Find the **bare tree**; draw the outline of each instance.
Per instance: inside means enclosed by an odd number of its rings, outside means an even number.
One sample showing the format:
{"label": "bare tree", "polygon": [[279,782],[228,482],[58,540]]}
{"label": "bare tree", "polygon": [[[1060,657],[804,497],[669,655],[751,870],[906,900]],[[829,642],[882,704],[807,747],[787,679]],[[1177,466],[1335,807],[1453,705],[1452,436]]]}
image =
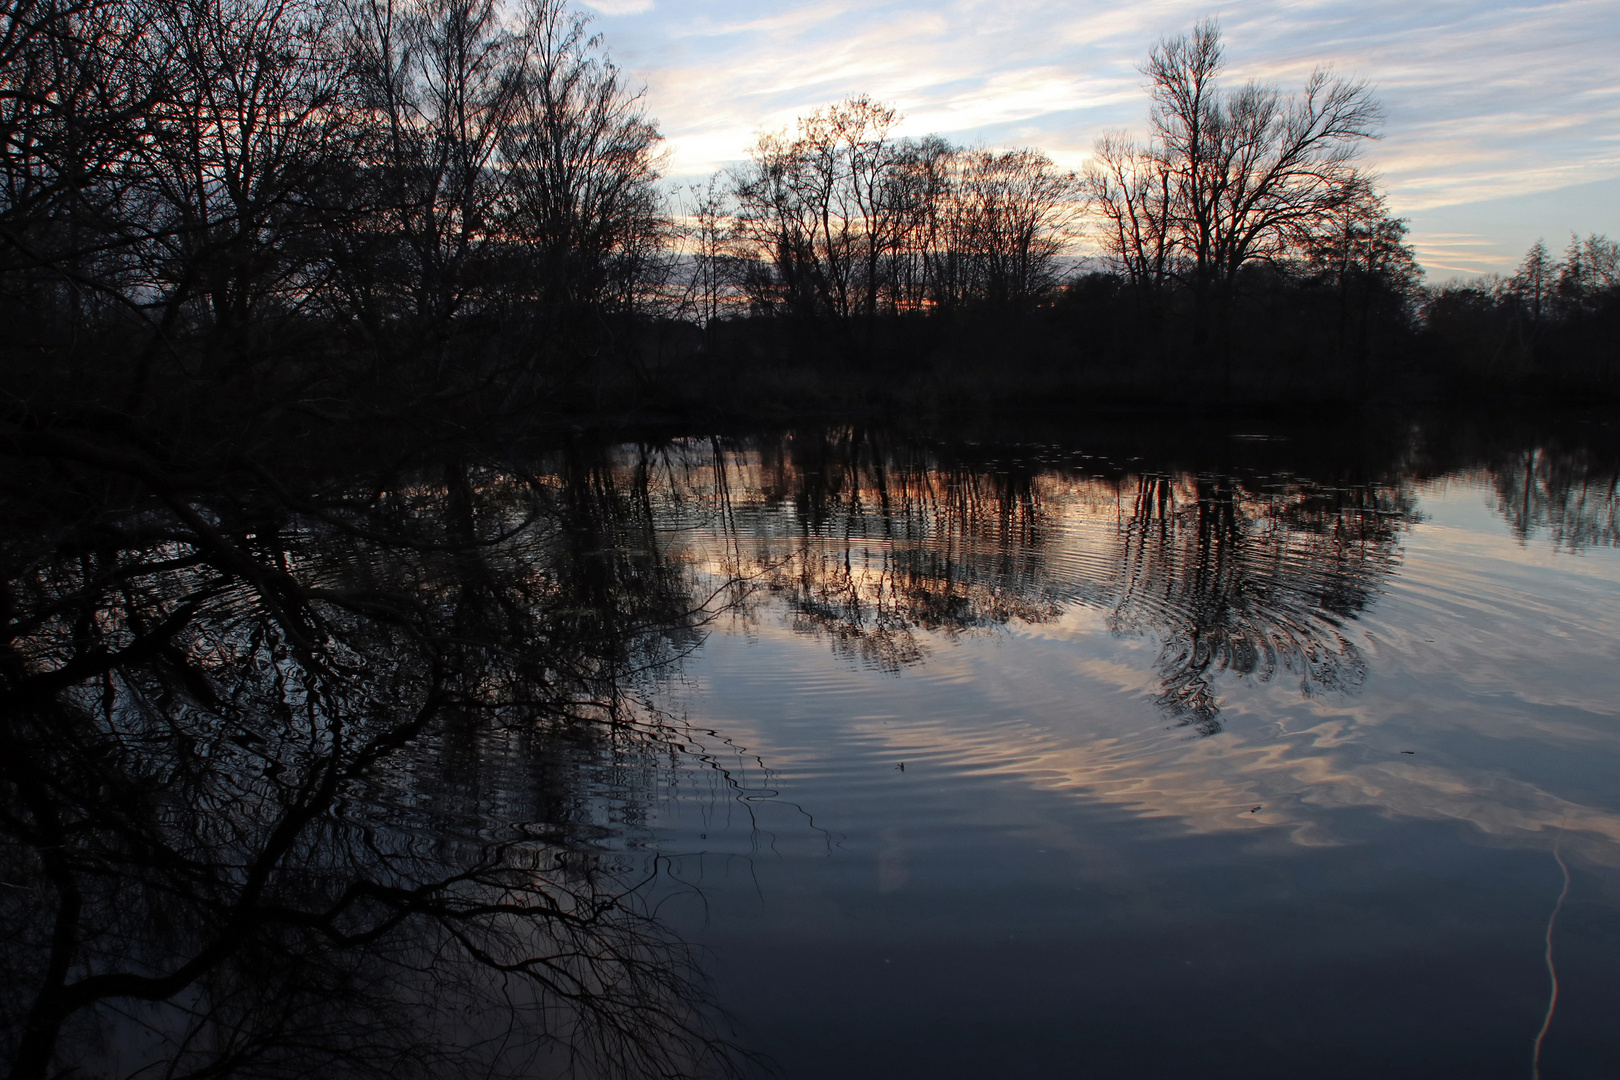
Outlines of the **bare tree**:
{"label": "bare tree", "polygon": [[[505,191],[504,178],[496,165],[500,143],[509,133],[519,109],[524,70],[522,39],[502,22],[495,0],[354,0],[349,9],[351,51],[373,134],[364,157],[375,177],[376,231],[397,240],[394,259],[403,314],[422,332],[442,337],[451,321],[477,294],[472,269],[494,244],[491,228]],[[388,256],[375,248],[364,255],[365,262]]]}
{"label": "bare tree", "polygon": [[1514,294],[1527,309],[1533,329],[1540,327],[1544,308],[1552,292],[1556,279],[1556,268],[1544,241],[1538,240],[1526,253],[1509,285]]}
{"label": "bare tree", "polygon": [[1050,289],[1058,280],[1060,255],[1074,238],[1084,194],[1075,175],[1057,170],[1049,158],[1035,150],[962,150],[937,137],[895,140],[888,135],[897,119],[894,110],[862,95],[803,118],[793,139],[782,133],[761,135],[736,184],[739,241],[744,252],[772,270],[759,278],[756,293],[766,307],[776,304],[840,317],[924,309],[947,310],[967,300],[1020,301]]}
{"label": "bare tree", "polygon": [[657,186],[660,164],[658,130],[644,113],[642,93],[627,88],[616,66],[599,54],[600,40],[587,35],[584,17],[571,13],[561,0],[534,0],[525,13],[526,62],[516,114],[501,143],[501,166],[507,176],[503,236],[524,250],[529,284],[546,310],[583,303],[627,310],[636,300],[638,287],[662,257],[667,230]]}
{"label": "bare tree", "polygon": [[0,300],[28,316],[11,330],[15,336],[41,345],[54,329],[69,352],[78,335],[99,329],[99,315],[112,311],[140,317],[126,282],[132,251],[147,231],[135,219],[145,200],[135,154],[150,131],[148,119],[167,93],[167,65],[148,39],[149,20],[138,5],[108,0],[7,0],[0,4]]}
{"label": "bare tree", "polygon": [[679,241],[686,271],[671,305],[678,316],[691,319],[706,328],[723,316],[737,312],[741,278],[738,260],[734,252],[736,223],[724,173],[715,173],[703,185],[692,185],[688,188],[680,212]]}
{"label": "bare tree", "polygon": [[942,137],[932,135],[917,139],[902,140],[887,182],[887,200],[895,217],[896,239],[887,254],[883,274],[889,294],[889,307],[894,311],[947,310],[962,298],[964,290],[956,288],[957,260],[945,240],[952,228],[951,218],[959,151]]}
{"label": "bare tree", "polygon": [[155,211],[149,282],[164,321],[172,325],[174,313],[189,310],[193,321],[208,334],[214,352],[235,362],[250,355],[273,305],[282,313],[296,313],[309,295],[312,246],[305,237],[317,222],[306,210],[306,196],[352,115],[342,106],[344,65],[334,46],[332,17],[322,5],[296,0],[163,0],[149,32],[156,48],[171,59],[170,93],[153,114],[154,137],[141,143]]}
{"label": "bare tree", "polygon": [[736,178],[741,239],[774,270],[776,301],[802,311],[824,313],[843,320],[856,314],[874,315],[882,289],[880,272],[884,256],[897,242],[905,215],[893,198],[890,179],[903,154],[890,134],[899,117],[895,110],[861,94],[800,119],[793,139],[782,133],[761,134],[750,154],[750,163]]}
{"label": "bare tree", "polygon": [[863,93],[813,116],[804,134],[819,143],[832,143],[844,158],[848,192],[840,191],[837,206],[851,234],[858,262],[854,273],[860,294],[859,303],[868,317],[876,314],[881,285],[879,273],[880,262],[897,241],[902,216],[890,193],[890,179],[901,152],[890,134],[900,117],[894,107],[876,102]]}
{"label": "bare tree", "polygon": [[1191,285],[1199,297],[1228,291],[1244,267],[1256,262],[1278,263],[1300,252],[1334,223],[1334,215],[1355,197],[1359,180],[1353,164],[1364,141],[1377,137],[1383,114],[1366,83],[1335,78],[1318,68],[1296,96],[1253,81],[1229,92],[1217,85],[1225,60],[1218,24],[1211,20],[1199,24],[1191,34],[1164,39],[1153,49],[1144,70],[1151,94],[1150,141],[1143,147],[1115,135],[1100,141],[1087,184],[1102,214],[1104,246],[1134,282],[1156,282],[1170,276]]}
{"label": "bare tree", "polygon": [[736,237],[741,256],[751,264],[747,287],[755,307],[765,311],[782,311],[807,316],[847,312],[846,264],[839,247],[830,247],[824,239],[832,233],[830,160],[811,157],[806,149],[782,133],[762,133],[749,153],[750,162],[736,174],[734,193],[737,202]]}
{"label": "bare tree", "polygon": [[1141,146],[1118,133],[1104,136],[1097,143],[1083,183],[1098,223],[1097,232],[1102,248],[1140,295],[1150,296],[1172,279],[1175,250],[1171,220],[1172,182],[1168,159],[1163,154]]}
{"label": "bare tree", "polygon": [[1058,172],[1045,154],[1027,149],[1004,152],[976,151],[964,155],[956,196],[960,234],[959,245],[976,266],[977,294],[994,302],[1024,301],[1055,287],[1059,273],[1058,257],[1075,235],[1081,204],[1081,186],[1074,174]]}

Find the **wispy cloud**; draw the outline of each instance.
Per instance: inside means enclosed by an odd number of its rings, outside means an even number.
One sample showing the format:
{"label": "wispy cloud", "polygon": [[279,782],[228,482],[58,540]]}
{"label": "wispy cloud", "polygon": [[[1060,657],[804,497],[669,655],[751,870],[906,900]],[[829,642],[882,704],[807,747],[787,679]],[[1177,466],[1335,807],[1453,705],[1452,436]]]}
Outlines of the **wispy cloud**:
{"label": "wispy cloud", "polygon": [[600,14],[611,16],[620,16],[645,13],[654,10],[654,0],[582,0],[583,6]]}
{"label": "wispy cloud", "polygon": [[[1143,126],[1147,106],[1138,65],[1158,36],[1184,31],[1211,12],[1206,0],[1148,0],[1138,3],[972,0],[854,3],[837,0],[699,0],[655,7],[650,0],[592,0],[600,26],[620,63],[648,84],[651,109],[671,142],[673,175],[694,178],[741,157],[759,129],[785,127],[799,114],[852,93],[866,92],[900,106],[907,132],[937,131],[966,141],[1039,145],[1064,164],[1079,165],[1101,131]],[[1612,59],[1620,53],[1620,21],[1610,0],[1551,0],[1508,3],[1315,0],[1262,0],[1222,14],[1232,78],[1297,84],[1318,64],[1370,81],[1390,114],[1385,138],[1369,150],[1366,162],[1382,176],[1397,212],[1416,215],[1443,205],[1538,192],[1620,176],[1620,88]],[[1590,228],[1620,232],[1617,221],[1592,221]]]}

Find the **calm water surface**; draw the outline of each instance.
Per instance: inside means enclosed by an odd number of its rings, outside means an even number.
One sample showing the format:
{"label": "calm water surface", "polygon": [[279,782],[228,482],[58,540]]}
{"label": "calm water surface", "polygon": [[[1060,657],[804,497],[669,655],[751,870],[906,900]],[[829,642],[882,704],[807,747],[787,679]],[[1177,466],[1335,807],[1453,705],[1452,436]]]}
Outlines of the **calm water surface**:
{"label": "calm water surface", "polygon": [[141,499],[127,479],[24,487],[0,549],[6,568],[0,828],[0,1049],[18,1076],[418,1077],[771,1075],[794,1077],[1616,1077],[1620,1059],[1620,454],[1593,424],[1555,437],[1170,435],[930,440],[852,429],[573,448],[522,462],[448,455],[378,477],[309,473],[298,496],[238,485]]}
{"label": "calm water surface", "polygon": [[665,910],[684,934],[706,946],[722,1001],[739,1017],[744,1040],[790,1076],[1527,1076],[1551,995],[1545,936],[1568,867],[1569,889],[1551,936],[1560,997],[1540,1055],[1543,1076],[1620,1076],[1620,637],[1620,575],[1614,483],[1562,476],[1533,452],[1518,467],[1358,482],[1293,475],[1275,446],[1266,465],[1235,472],[1156,472],[1051,446],[995,453],[890,446],[849,438],[623,451],[623,466],[648,472],[668,544],[736,602],[718,613],[661,704],[727,741],[731,792],[698,781],[659,804],[647,827],[679,880],[694,886]]}

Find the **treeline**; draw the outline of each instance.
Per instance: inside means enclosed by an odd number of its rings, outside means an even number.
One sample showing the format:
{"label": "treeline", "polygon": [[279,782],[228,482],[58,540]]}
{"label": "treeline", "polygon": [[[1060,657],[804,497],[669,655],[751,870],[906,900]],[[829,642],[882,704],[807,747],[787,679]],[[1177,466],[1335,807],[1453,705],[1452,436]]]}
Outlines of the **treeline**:
{"label": "treeline", "polygon": [[692,261],[708,351],[721,360],[731,386],[768,356],[801,370],[855,357],[841,377],[902,386],[902,397],[933,396],[965,402],[1012,395],[1039,401],[1079,397],[1284,397],[1362,395],[1405,355],[1416,328],[1420,276],[1402,224],[1391,217],[1373,177],[1357,166],[1361,148],[1379,133],[1383,113],[1366,84],[1317,71],[1295,95],[1254,83],[1230,90],[1220,83],[1225,59],[1218,26],[1209,21],[1155,46],[1144,66],[1151,106],[1146,140],[1114,132],[1100,139],[1084,173],[1063,172],[1037,150],[999,152],[951,146],[939,138],[895,138],[893,111],[860,96],[803,118],[794,133],[762,134],[743,167],[713,181],[696,202]]}
{"label": "treeline", "polygon": [[1572,235],[1561,259],[1555,259],[1541,240],[1529,249],[1514,275],[1445,285],[1422,293],[1422,322],[1438,361],[1456,377],[1517,386],[1551,379],[1561,389],[1576,390],[1597,388],[1613,392],[1620,377],[1620,244],[1604,236],[1590,235],[1584,239]]}
{"label": "treeline", "polygon": [[745,165],[713,180],[699,204],[693,255],[702,292],[700,309],[710,318],[723,310],[834,321],[920,311],[948,313],[975,302],[1026,302],[1045,297],[1062,282],[1064,253],[1077,236],[1083,197],[1078,179],[1035,150],[996,151],[955,147],[940,137],[896,138],[892,133],[899,117],[893,108],[860,96],[802,117],[795,133],[761,134]]}
{"label": "treeline", "polygon": [[743,164],[678,197],[661,187],[661,138],[640,97],[564,0],[0,0],[0,316],[7,321],[5,393],[24,412],[46,400],[91,401],[124,414],[217,401],[294,402],[319,412],[342,400],[469,402],[508,414],[635,404],[793,402],[838,386],[860,395],[978,399],[995,392],[1163,397],[1169,382],[1209,398],[1363,395],[1406,378],[1521,380],[1554,374],[1565,387],[1611,386],[1616,314],[1612,243],[1596,236],[1559,265],[1546,256],[1511,282],[1425,291],[1409,245],[1358,155],[1383,120],[1367,85],[1317,72],[1293,95],[1266,85],[1223,86],[1224,49],[1213,21],[1157,44],[1143,67],[1151,97],[1147,138],[1104,136],[1083,174],[1064,171],[1036,149],[991,150],[898,135],[894,108],[857,96],[759,137]]}
{"label": "treeline", "polygon": [[894,111],[861,96],[801,118],[795,131],[761,135],[743,167],[715,178],[694,202],[690,276],[709,351],[742,364],[726,370],[728,386],[772,356],[801,370],[855,357],[839,375],[903,385],[902,397],[941,391],[963,403],[1020,391],[1029,400],[1082,397],[1287,400],[1537,389],[1556,393],[1615,390],[1620,311],[1613,242],[1590,236],[1555,266],[1542,249],[1511,280],[1427,287],[1401,222],[1359,157],[1381,131],[1383,111],[1366,84],[1317,70],[1295,94],[1266,84],[1223,85],[1225,54],[1218,25],[1210,21],[1156,44],[1143,66],[1150,104],[1146,138],[1111,132],[1098,140],[1084,173],[1062,173],[1038,150],[998,152],[952,146],[937,137],[893,138]]}

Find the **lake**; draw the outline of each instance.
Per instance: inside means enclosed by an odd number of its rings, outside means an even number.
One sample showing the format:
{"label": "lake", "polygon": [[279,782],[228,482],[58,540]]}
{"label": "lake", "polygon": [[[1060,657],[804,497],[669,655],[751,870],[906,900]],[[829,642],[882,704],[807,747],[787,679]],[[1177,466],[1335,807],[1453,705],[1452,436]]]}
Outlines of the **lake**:
{"label": "lake", "polygon": [[1283,446],[1230,449],[1254,471],[1158,473],[1059,446],[899,450],[853,437],[728,448],[678,444],[654,468],[677,546],[709,575],[751,582],[751,602],[718,617],[669,698],[687,721],[722,734],[740,758],[734,798],[684,794],[661,805],[650,827],[696,895],[679,925],[711,949],[721,995],[788,1076],[1174,1075],[1526,1075],[1551,992],[1543,939],[1568,866],[1571,885],[1552,938],[1561,996],[1543,1051],[1545,1075],[1600,1076],[1620,1071],[1620,1042],[1608,1021],[1617,998],[1620,807],[1620,583],[1614,482],[1549,490],[1550,461],[1529,455],[1523,476],[1478,469],[1369,482],[1291,473]]}
{"label": "lake", "polygon": [[[85,568],[83,549],[43,548],[12,590],[39,611],[20,654],[62,709],[15,742],[44,773],[75,776],[14,813],[5,902],[18,985],[64,987],[53,1061],[120,1076],[169,1060],[241,1073],[380,1072],[653,1075],[739,1071],[747,1076],[1608,1077],[1620,1069],[1620,471],[1604,424],[1506,437],[1406,427],[1362,442],[1230,425],[1159,439],[1149,430],[916,434],[848,427],[595,445],[416,470],[384,489],[340,484],[264,525],[252,507],[202,516],[302,591],[228,562],[196,520],[106,545],[118,580]],[[81,844],[82,953],[50,975],[52,844]],[[129,649],[98,681],[67,679],[93,622]],[[184,612],[163,668],[135,648],[151,626]],[[94,823],[95,842],[46,837],[50,814]],[[41,1014],[30,990],[7,1018]]]}

